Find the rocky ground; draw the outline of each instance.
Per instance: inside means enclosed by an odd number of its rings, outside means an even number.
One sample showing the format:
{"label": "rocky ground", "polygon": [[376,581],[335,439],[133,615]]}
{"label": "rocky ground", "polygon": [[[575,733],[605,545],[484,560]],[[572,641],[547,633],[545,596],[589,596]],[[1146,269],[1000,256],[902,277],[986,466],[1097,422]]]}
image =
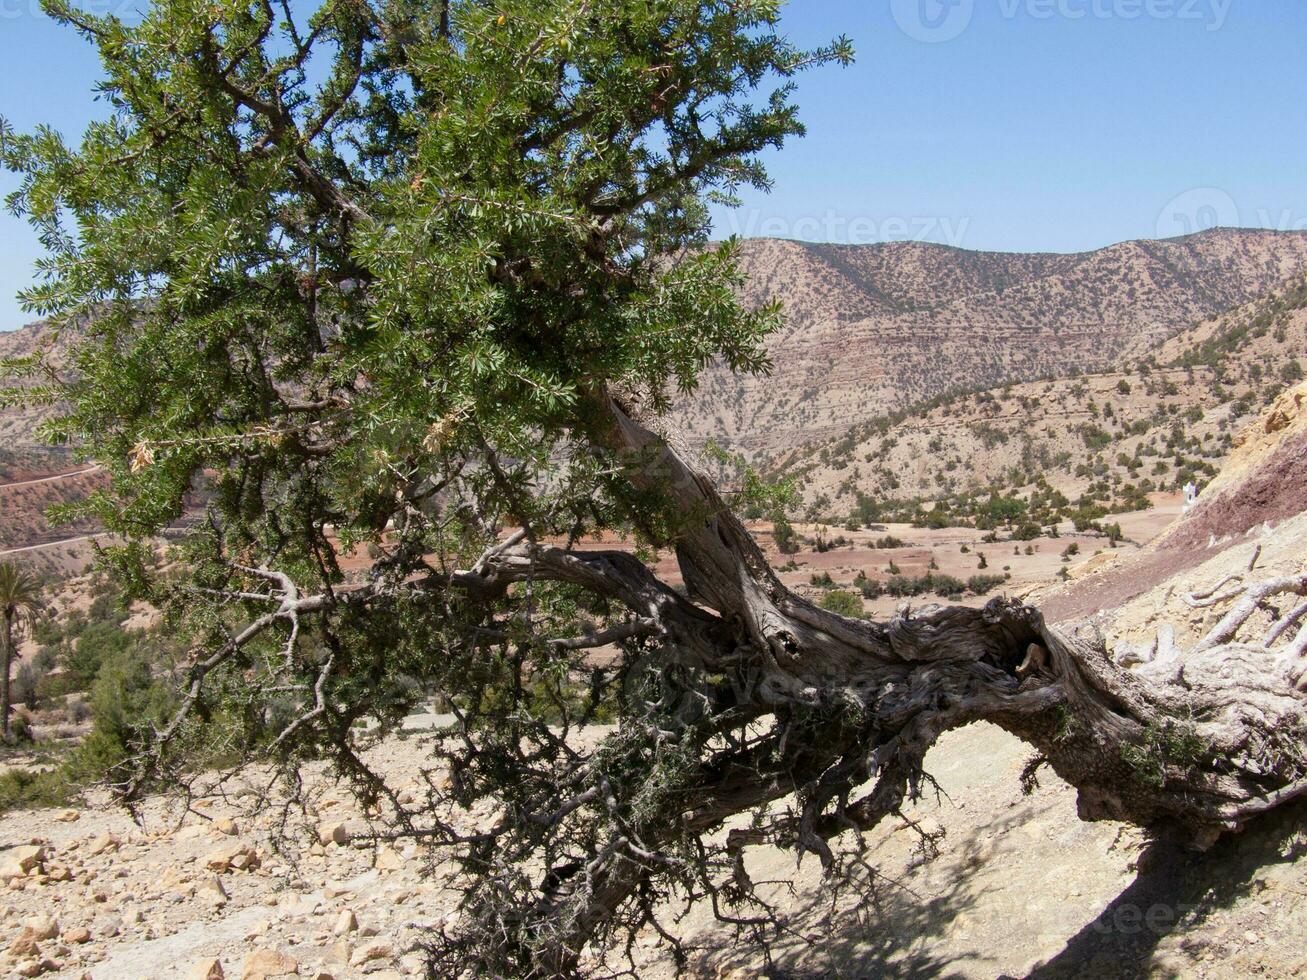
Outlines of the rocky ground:
{"label": "rocky ground", "polygon": [[[175,799],[147,804],[138,821],[100,797],[77,809],[10,814],[0,824],[8,847],[0,853],[0,935],[5,949],[0,966],[9,975],[131,980],[149,977],[239,977],[251,980],[281,976],[386,978],[424,974],[420,940],[451,909],[442,874],[427,874],[427,859],[415,845],[378,844],[381,827],[359,811],[346,791],[328,784],[317,769],[304,772],[309,785],[307,810],[251,810],[258,777],[226,783],[222,791],[194,801],[188,813]],[[380,749],[388,776],[401,784],[412,777],[423,754],[420,742],[396,741]]]}
{"label": "rocky ground", "polygon": [[[796,867],[791,853],[762,850],[750,860],[754,880],[769,879],[791,922],[770,966],[698,907],[676,930],[698,948],[682,975],[701,977],[1295,977],[1307,968],[1307,839],[1298,829],[1307,811],[1299,807],[1199,857],[1148,844],[1132,828],[1077,820],[1072,789],[1050,777],[1030,795],[1023,795],[1018,776],[1028,752],[1021,744],[990,725],[949,734],[926,763],[943,790],[905,813],[935,842],[931,845],[903,819],[867,835],[865,857],[876,873],[869,887],[832,898],[813,859]],[[7,976],[91,977],[97,980],[149,978],[394,977],[423,975],[422,940],[455,913],[448,867],[413,845],[378,844],[372,832],[385,824],[366,819],[346,793],[315,770],[305,772],[311,807],[284,824],[282,810],[247,813],[258,780],[228,785],[225,799],[200,800],[185,818],[160,800],[145,808],[141,825],[100,799],[76,810],[15,813],[0,821],[7,848],[0,852],[0,967]],[[403,794],[418,792],[430,736],[421,732],[382,744],[371,757]],[[678,972],[650,932],[636,946],[636,976],[668,979]],[[460,817],[471,826],[488,815],[473,812]]]}

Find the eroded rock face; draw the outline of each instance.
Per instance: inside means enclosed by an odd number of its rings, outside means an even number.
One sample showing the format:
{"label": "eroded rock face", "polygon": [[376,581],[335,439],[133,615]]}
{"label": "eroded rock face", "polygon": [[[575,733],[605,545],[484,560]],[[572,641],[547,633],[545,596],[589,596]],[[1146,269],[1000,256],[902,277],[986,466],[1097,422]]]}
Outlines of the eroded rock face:
{"label": "eroded rock face", "polygon": [[1307,236],[1221,230],[1165,242],[1126,242],[1076,256],[970,252],[910,241],[868,246],[823,245],[773,239],[745,241],[740,263],[750,277],[744,297],[751,306],[778,299],[786,305],[787,323],[767,341],[775,367],[771,377],[736,376],[719,367],[708,371],[698,391],[676,408],[675,421],[691,438],[714,440],[746,454],[771,455],[814,440],[823,441],[885,411],[956,387],[977,388],[1065,371],[1072,363],[1089,372],[1103,369],[1193,323],[1245,304],[1280,286],[1307,262]]}

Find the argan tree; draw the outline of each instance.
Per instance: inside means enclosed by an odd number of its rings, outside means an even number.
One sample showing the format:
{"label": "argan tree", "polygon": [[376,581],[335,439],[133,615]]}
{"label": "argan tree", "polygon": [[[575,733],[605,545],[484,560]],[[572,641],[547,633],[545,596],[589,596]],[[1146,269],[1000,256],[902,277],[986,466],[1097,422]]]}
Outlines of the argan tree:
{"label": "argan tree", "polygon": [[[1233,619],[1197,648],[1126,672],[1096,645],[1049,630],[1037,610],[1006,600],[871,623],[822,610],[783,587],[725,498],[659,430],[659,415],[715,358],[744,373],[767,370],[763,341],[781,311],[740,307],[735,246],[710,243],[708,207],[768,181],[759,156],[802,132],[790,94],[798,72],[850,57],[847,41],[804,52],[777,34],[777,0],[329,0],[312,17],[272,0],[161,0],[135,25],[45,0],[46,9],[99,47],[109,116],[72,148],[52,131],[4,136],[4,162],[24,179],[10,206],[39,229],[50,252],[26,304],[81,335],[70,361],[57,369],[22,363],[29,395],[67,405],[50,436],[74,441],[111,471],[112,487],[87,505],[108,528],[142,542],[204,504],[183,545],[183,578],[147,576],[135,546],[115,554],[133,589],[157,602],[194,643],[177,714],[149,743],[122,788],[130,796],[172,779],[217,730],[286,770],[323,755],[410,831],[450,847],[461,862],[462,917],[431,945],[440,975],[568,976],[586,946],[602,948],[647,925],[670,898],[708,901],[723,920],[762,931],[770,918],[740,855],[767,842],[811,853],[838,872],[833,838],[870,829],[925,786],[923,756],[941,732],[983,719],[1007,728],[1079,790],[1080,812],[1205,841],[1305,791],[1307,700],[1294,686],[1307,637],[1288,612],[1265,643],[1237,641]],[[420,806],[401,803],[359,753],[429,693],[442,697],[458,719],[439,749],[451,781]],[[435,800],[498,800],[493,822],[462,835]],[[684,588],[660,581],[645,558],[674,552]],[[606,531],[640,543],[636,554],[592,544]],[[1307,581],[1272,584],[1301,596]]]}

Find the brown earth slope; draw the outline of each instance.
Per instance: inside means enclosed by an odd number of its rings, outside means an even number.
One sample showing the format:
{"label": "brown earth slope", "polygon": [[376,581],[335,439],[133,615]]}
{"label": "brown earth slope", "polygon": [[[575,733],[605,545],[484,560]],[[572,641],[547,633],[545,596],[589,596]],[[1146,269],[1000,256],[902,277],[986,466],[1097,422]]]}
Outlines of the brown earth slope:
{"label": "brown earth slope", "polygon": [[776,473],[798,478],[806,500],[819,514],[849,514],[859,493],[879,499],[940,499],[997,486],[1005,493],[1027,492],[1041,478],[1073,500],[1089,492],[1108,502],[1130,496],[1130,489],[1178,491],[1186,482],[1206,483],[1230,451],[1234,434],[1307,369],[1307,279],[1299,275],[1264,298],[1182,329],[1111,370],[1079,376],[1011,384],[970,394],[942,397],[919,408],[853,426],[835,439],[807,445],[781,455],[771,465]]}
{"label": "brown earth slope", "polygon": [[744,244],[743,265],[751,278],[745,298],[755,303],[778,298],[786,305],[788,322],[768,343],[776,368],[769,378],[739,378],[719,368],[708,372],[698,393],[678,407],[674,422],[693,439],[713,439],[752,456],[769,456],[819,438],[836,438],[861,421],[957,387],[970,389],[1070,371],[1103,369],[1190,324],[1251,302],[1307,266],[1307,233],[1221,229],[1172,240],[1127,242],[1080,255],[975,252],[924,243],[847,246],[755,239]]}

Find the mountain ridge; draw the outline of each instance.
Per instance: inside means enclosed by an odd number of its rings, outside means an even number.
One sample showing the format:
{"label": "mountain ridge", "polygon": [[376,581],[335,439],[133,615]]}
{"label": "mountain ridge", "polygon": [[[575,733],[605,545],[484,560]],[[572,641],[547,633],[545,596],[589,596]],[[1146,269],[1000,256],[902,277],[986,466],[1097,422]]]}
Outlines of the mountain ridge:
{"label": "mountain ridge", "polygon": [[767,342],[775,367],[768,377],[739,377],[716,365],[705,372],[699,391],[677,404],[672,423],[692,444],[711,440],[754,459],[766,458],[897,408],[960,386],[981,387],[1069,371],[1101,369],[1193,323],[1255,299],[1307,267],[1307,233],[1216,228],[1177,239],[1129,241],[1082,253],[1019,253],[973,251],[946,245],[906,242],[846,246],[757,238],[742,243],[741,266],[750,278],[742,299],[753,306],[779,298],[787,309],[787,322]]}

